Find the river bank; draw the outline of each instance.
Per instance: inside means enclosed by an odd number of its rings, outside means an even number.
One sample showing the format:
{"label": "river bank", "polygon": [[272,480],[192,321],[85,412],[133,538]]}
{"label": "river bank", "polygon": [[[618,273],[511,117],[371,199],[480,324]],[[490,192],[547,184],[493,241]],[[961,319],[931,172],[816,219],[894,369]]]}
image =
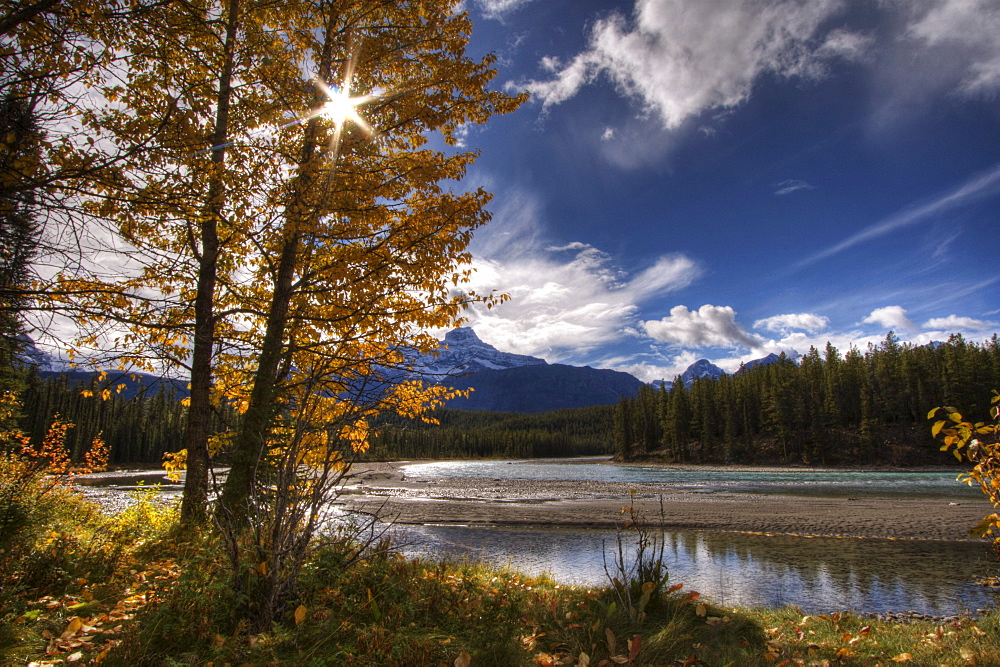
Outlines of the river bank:
{"label": "river bank", "polygon": [[[562,480],[558,481],[490,478],[457,478],[426,480],[407,478],[403,467],[407,462],[358,463],[352,483],[340,499],[347,511],[375,512],[398,523],[457,525],[612,528],[620,521],[621,509],[632,500],[648,519],[667,528],[838,537],[943,540],[967,540],[969,529],[993,510],[988,500],[975,496],[960,500],[926,498],[828,497],[735,493],[701,493],[653,484]],[[660,497],[663,501],[663,517],[660,521]]]}

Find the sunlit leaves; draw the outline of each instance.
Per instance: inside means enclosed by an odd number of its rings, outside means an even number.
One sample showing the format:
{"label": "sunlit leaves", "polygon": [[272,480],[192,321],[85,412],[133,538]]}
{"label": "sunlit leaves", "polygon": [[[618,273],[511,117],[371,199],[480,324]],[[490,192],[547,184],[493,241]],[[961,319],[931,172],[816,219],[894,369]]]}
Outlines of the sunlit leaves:
{"label": "sunlit leaves", "polygon": [[[959,481],[978,486],[996,508],[1000,508],[1000,393],[993,391],[991,414],[996,423],[988,424],[982,422],[970,423],[953,407],[935,408],[928,413],[928,419],[934,419],[943,411],[948,418],[934,422],[931,433],[936,437],[944,436],[941,451],[951,451],[958,461],[966,460],[974,464],[971,470],[958,476]],[[986,517],[970,530],[970,537],[982,537],[998,532],[994,539],[994,546],[1000,553],[1000,514],[995,513]]]}

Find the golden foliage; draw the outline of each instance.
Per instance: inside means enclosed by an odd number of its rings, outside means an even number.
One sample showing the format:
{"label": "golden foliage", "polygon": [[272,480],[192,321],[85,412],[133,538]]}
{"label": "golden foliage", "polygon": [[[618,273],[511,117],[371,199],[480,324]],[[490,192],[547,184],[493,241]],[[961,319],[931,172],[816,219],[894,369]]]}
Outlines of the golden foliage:
{"label": "golden foliage", "polygon": [[[931,429],[932,435],[942,438],[941,451],[951,451],[959,461],[966,460],[974,464],[971,470],[958,476],[959,480],[971,486],[977,486],[990,500],[995,508],[1000,508],[1000,395],[995,390],[990,413],[994,420],[992,424],[981,422],[973,423],[968,421],[953,407],[933,408],[928,415],[929,420],[943,414],[944,419],[936,420]],[[1000,554],[1000,514],[994,513],[986,517],[970,530],[970,536],[980,537],[997,533],[994,537],[994,546]]]}

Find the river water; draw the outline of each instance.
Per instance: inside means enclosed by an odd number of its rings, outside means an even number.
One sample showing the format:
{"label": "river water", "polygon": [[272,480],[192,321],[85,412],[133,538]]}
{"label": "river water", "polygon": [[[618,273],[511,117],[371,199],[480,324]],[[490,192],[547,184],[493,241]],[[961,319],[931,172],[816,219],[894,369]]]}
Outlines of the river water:
{"label": "river water", "polygon": [[[799,605],[806,614],[846,610],[871,613],[912,611],[937,616],[974,612],[994,605],[996,592],[974,582],[997,571],[996,558],[986,541],[939,541],[773,536],[717,531],[664,531],[661,535],[670,578],[720,604],[751,606]],[[698,493],[740,493],[786,495],[792,503],[795,495],[957,499],[977,497],[979,491],[955,482],[955,472],[857,472],[804,470],[698,469],[661,469],[611,465],[583,459],[572,461],[454,461],[407,465],[403,469],[408,479],[430,480],[450,477],[654,483]],[[619,536],[611,530],[493,528],[444,526],[399,526],[398,532],[408,554],[483,559],[533,574],[549,573],[558,580],[591,586],[604,586],[608,581],[604,560]]]}
{"label": "river water", "polygon": [[[769,606],[792,604],[811,614],[845,610],[872,613],[913,611],[936,616],[973,612],[995,605],[996,592],[975,583],[978,578],[999,573],[995,555],[986,541],[900,540],[774,536],[717,531],[664,531],[661,535],[670,578],[722,605]],[[653,482],[695,493],[739,493],[787,495],[792,503],[795,495],[909,498],[975,498],[979,492],[957,483],[953,472],[860,472],[797,470],[658,469],[609,465],[586,459],[568,461],[459,461],[404,465],[406,478],[431,480],[452,477],[545,480],[579,480],[642,483]],[[534,575],[546,573],[561,581],[595,587],[607,585],[604,558],[619,537],[612,530],[487,528],[470,526],[395,526],[396,539],[407,555],[482,559]],[[82,480],[91,495],[103,496],[106,504],[142,480],[146,485],[165,482],[162,473],[103,473]],[[167,494],[179,493],[179,484],[162,487]]]}

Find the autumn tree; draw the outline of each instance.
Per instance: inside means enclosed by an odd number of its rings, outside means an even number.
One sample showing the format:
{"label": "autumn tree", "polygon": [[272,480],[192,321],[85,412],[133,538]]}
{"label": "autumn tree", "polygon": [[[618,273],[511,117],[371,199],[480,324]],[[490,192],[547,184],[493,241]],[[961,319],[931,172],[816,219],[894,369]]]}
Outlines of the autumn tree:
{"label": "autumn tree", "polygon": [[[115,275],[65,270],[58,295],[86,329],[81,345],[124,350],[121,360],[145,369],[169,364],[191,375],[186,516],[203,512],[208,470],[208,443],[225,447],[228,434],[208,434],[203,425],[213,406],[232,406],[243,413],[230,455],[232,465],[218,513],[236,536],[261,511],[278,520],[271,489],[281,488],[307,504],[306,532],[291,535],[305,545],[324,492],[344,471],[342,451],[365,447],[372,417],[385,409],[413,417],[447,392],[407,379],[411,355],[437,346],[426,330],[454,324],[473,295],[463,293],[471,232],[487,220],[488,192],[447,189],[460,181],[476,154],[458,146],[463,127],[515,109],[521,98],[489,90],[492,57],[476,60],[464,56],[471,24],[450,2],[270,2],[234,0],[221,4],[169,4],[150,12],[135,29],[117,74],[100,89],[108,105],[87,119],[94,131],[121,147],[147,143],[120,171],[87,194],[84,209],[121,248]],[[303,463],[319,475],[300,480]]]}

